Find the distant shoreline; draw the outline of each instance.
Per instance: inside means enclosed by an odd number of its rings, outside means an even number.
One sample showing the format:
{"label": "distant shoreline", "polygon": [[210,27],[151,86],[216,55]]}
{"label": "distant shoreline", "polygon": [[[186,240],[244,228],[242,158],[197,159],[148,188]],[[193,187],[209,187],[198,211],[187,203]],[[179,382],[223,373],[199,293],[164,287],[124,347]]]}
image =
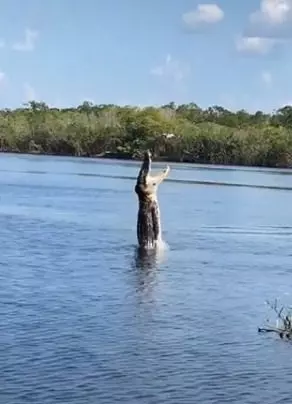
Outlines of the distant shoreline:
{"label": "distant shoreline", "polygon": [[[100,160],[114,160],[129,161],[138,162],[142,160],[142,156],[133,157],[129,155],[118,153],[112,153],[110,152],[97,155],[86,155],[88,154],[77,155],[61,153],[53,153],[36,151],[24,152],[17,151],[13,150],[0,150],[0,154],[11,154],[33,156],[42,156],[61,157],[82,158],[87,159],[85,158]],[[186,159],[171,159],[167,157],[160,157],[152,160],[156,163],[175,163],[201,165],[206,165],[215,167],[254,168],[290,170],[292,169],[292,167],[282,166],[274,166],[256,165],[234,164],[227,164],[197,161],[185,158]]]}
{"label": "distant shoreline", "polygon": [[22,108],[0,110],[1,123],[0,148],[2,152],[33,155],[54,156],[66,156],[99,159],[109,159],[133,161],[142,161],[145,149],[151,149],[154,162],[178,163],[214,166],[252,167],[288,169],[292,167],[292,106],[286,106],[271,114],[266,114],[261,111],[250,113],[243,110],[232,112],[219,105],[203,109],[194,103],[178,105],[172,102],[158,107],[151,106],[143,108],[132,106],[121,106],[109,104],[94,105],[86,102],[77,107],[61,109],[51,108],[43,102],[31,101]]}

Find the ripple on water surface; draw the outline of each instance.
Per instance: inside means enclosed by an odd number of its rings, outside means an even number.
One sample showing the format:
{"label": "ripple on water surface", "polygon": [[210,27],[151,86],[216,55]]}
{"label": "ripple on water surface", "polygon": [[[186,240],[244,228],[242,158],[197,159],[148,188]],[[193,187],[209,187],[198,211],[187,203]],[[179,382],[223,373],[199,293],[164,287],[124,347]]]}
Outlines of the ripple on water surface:
{"label": "ripple on water surface", "polygon": [[[0,317],[0,402],[7,404],[43,403],[82,404],[143,403],[147,404],[210,403],[274,404],[289,402],[291,395],[291,345],[271,336],[257,335],[257,328],[269,313],[263,301],[277,297],[284,303],[291,304],[291,240],[292,218],[288,213],[290,209],[290,176],[277,171],[244,169],[228,170],[175,165],[172,177],[178,182],[167,182],[161,187],[160,196],[164,232],[168,247],[158,256],[150,253],[143,256],[135,249],[135,225],[137,204],[132,188],[137,168],[137,164],[100,162],[90,160],[0,155],[1,187],[0,224]],[[177,183],[181,180],[226,182],[266,185],[269,189]],[[282,189],[272,189],[277,183]]]}

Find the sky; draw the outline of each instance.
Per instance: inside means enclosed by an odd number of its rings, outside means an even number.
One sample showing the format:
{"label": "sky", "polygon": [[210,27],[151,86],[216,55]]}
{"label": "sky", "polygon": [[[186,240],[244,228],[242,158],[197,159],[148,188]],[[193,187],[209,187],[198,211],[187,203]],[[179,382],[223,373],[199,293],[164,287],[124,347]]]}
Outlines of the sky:
{"label": "sky", "polygon": [[252,112],[258,110],[270,112],[292,102],[292,41],[292,0],[217,0],[213,1],[180,0],[0,0],[0,108],[16,108],[30,100],[43,101],[51,106],[62,107],[76,106],[87,100],[96,104],[162,105],[172,101],[178,104],[194,102],[204,109],[215,104],[232,110],[245,109]]}

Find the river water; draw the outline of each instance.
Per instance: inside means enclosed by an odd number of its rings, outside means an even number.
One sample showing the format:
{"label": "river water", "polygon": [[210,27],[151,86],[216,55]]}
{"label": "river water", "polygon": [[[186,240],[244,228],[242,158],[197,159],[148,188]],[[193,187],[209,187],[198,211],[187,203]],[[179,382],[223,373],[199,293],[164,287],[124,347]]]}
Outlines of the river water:
{"label": "river water", "polygon": [[[271,313],[264,300],[278,298],[284,304],[291,304],[292,171],[230,168],[171,164],[170,179],[161,185],[159,192],[164,238],[169,248],[160,256],[141,257],[135,252],[137,203],[133,188],[139,164],[132,162],[0,154],[0,267],[0,402],[4,404],[84,404],[132,404],[257,403],[274,404],[291,402],[292,345],[270,334],[258,334],[257,329]],[[153,169],[159,169],[164,165],[153,163]]]}

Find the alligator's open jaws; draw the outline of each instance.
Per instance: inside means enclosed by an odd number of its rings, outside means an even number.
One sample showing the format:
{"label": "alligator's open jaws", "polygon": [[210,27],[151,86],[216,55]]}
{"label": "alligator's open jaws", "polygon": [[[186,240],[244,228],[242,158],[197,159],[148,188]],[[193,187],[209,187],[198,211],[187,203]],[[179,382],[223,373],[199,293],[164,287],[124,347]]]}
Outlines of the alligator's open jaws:
{"label": "alligator's open jaws", "polygon": [[157,247],[161,241],[161,233],[160,212],[157,197],[157,193],[158,187],[168,175],[170,170],[168,165],[164,171],[153,176],[150,175],[151,167],[151,154],[148,150],[144,155],[144,159],[140,170],[137,179],[135,190],[139,200],[139,206],[137,222],[137,235],[139,247],[145,249]]}

